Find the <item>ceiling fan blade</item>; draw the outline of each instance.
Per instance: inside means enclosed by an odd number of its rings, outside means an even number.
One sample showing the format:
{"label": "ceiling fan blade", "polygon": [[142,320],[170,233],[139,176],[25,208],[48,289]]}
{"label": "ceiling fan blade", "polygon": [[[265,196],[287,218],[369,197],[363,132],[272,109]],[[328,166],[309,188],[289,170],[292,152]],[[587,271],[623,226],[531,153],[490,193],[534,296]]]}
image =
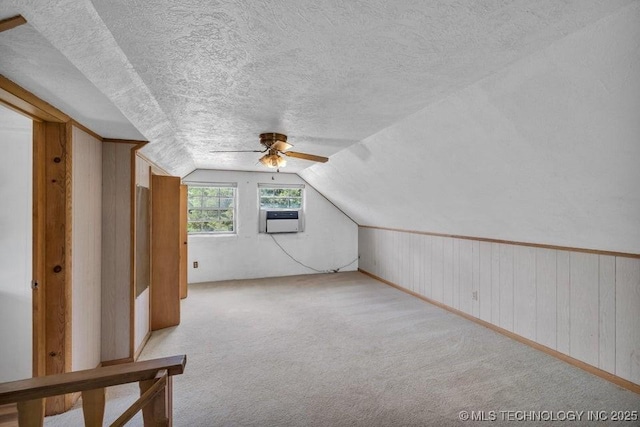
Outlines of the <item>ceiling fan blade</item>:
{"label": "ceiling fan blade", "polygon": [[262,153],[266,151],[256,150],[231,150],[227,151],[223,150],[211,150],[210,153],[235,153],[252,152]]}
{"label": "ceiling fan blade", "polygon": [[273,142],[269,148],[274,149],[278,151],[284,151],[289,149],[293,146],[292,145],[284,141],[282,141],[278,140],[278,141]]}
{"label": "ceiling fan blade", "polygon": [[289,151],[281,153],[287,156],[312,161],[324,163],[330,160],[326,157],[309,154],[297,152],[296,152]]}

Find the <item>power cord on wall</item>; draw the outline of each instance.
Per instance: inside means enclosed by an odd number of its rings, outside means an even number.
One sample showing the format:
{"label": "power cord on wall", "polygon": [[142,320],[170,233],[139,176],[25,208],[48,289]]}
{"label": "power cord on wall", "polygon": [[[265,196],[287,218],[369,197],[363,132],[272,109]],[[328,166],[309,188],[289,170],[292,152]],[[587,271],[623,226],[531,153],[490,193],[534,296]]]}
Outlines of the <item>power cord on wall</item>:
{"label": "power cord on wall", "polygon": [[268,234],[273,240],[274,242],[287,256],[300,265],[306,268],[319,273],[337,273],[342,269],[347,267],[351,265],[357,261],[359,257],[355,258],[354,260],[349,263],[337,268],[328,270],[320,270],[307,265],[303,263],[295,258],[283,248],[281,244],[276,240],[274,234]]}

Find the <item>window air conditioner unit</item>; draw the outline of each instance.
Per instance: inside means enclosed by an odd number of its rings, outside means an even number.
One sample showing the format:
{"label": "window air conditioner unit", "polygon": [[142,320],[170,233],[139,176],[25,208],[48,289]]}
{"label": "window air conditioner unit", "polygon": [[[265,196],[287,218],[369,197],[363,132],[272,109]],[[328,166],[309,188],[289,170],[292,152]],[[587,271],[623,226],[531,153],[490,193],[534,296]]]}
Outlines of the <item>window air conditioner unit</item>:
{"label": "window air conditioner unit", "polygon": [[299,211],[266,211],[266,227],[265,229],[266,233],[296,233],[300,231],[300,224]]}

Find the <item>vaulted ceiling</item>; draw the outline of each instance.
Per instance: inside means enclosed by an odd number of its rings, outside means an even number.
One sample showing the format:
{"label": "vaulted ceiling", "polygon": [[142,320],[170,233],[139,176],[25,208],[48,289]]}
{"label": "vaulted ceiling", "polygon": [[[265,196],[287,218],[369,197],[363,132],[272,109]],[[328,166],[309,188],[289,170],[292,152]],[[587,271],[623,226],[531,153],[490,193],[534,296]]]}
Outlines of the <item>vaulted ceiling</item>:
{"label": "vaulted ceiling", "polygon": [[[0,34],[0,73],[57,106],[103,136],[150,140],[146,154],[176,175],[184,175],[195,168],[262,170],[257,153],[210,153],[214,150],[259,150],[258,133],[273,131],[288,134],[297,151],[330,156],[369,136],[593,22],[630,1],[573,0],[460,1],[371,0],[342,2],[292,1],[193,1],[63,0],[43,1],[0,0],[0,19],[21,13],[29,24]],[[299,172],[313,163],[290,159],[286,172]]]}
{"label": "vaulted ceiling", "polygon": [[257,153],[215,153],[211,151],[260,149],[258,135],[263,132],[287,133],[295,150],[330,157],[324,165],[291,158],[282,172],[296,172],[359,224],[567,246],[640,253],[640,82],[640,0],[494,0],[480,1],[364,0],[320,2],[308,0],[243,1],[165,0],[0,0],[0,20],[21,13],[29,23],[0,34],[0,72],[105,137],[150,140],[143,153],[172,173],[183,177],[195,169],[265,170]]}

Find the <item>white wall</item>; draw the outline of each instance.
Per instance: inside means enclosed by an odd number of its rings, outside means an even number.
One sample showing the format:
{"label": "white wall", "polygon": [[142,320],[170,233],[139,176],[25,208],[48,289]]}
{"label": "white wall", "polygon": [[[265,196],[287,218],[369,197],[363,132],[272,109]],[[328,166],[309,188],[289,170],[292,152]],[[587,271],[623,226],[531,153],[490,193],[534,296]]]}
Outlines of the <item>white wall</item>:
{"label": "white wall", "polygon": [[640,385],[640,259],[453,238],[361,227],[359,233],[360,269],[414,292],[488,322]]}
{"label": "white wall", "polygon": [[[305,184],[304,199],[305,231],[300,233],[275,235],[276,240],[291,254],[303,263],[321,271],[335,269],[349,263],[357,258],[357,225],[295,174],[201,170],[197,170],[185,178],[183,182],[237,182],[237,235],[189,235],[189,250],[188,279],[189,283],[224,280],[282,276],[315,273],[288,258],[274,242],[270,235],[258,233],[258,184]],[[357,269],[357,261],[342,270],[347,271]],[[193,261],[198,261],[199,268],[193,269]]]}
{"label": "white wall", "polygon": [[359,224],[458,235],[635,253],[640,253],[640,103],[640,2],[635,2],[510,66],[467,87],[349,148],[332,156],[328,163],[315,165],[301,172],[301,176],[335,203]]}
{"label": "white wall", "polygon": [[32,377],[32,293],[31,289],[32,269],[32,121],[0,105],[0,190],[0,270],[0,383],[25,378]]}
{"label": "white wall", "polygon": [[101,291],[102,233],[102,141],[73,126],[72,136],[72,285],[72,371],[95,368],[101,361]]}

